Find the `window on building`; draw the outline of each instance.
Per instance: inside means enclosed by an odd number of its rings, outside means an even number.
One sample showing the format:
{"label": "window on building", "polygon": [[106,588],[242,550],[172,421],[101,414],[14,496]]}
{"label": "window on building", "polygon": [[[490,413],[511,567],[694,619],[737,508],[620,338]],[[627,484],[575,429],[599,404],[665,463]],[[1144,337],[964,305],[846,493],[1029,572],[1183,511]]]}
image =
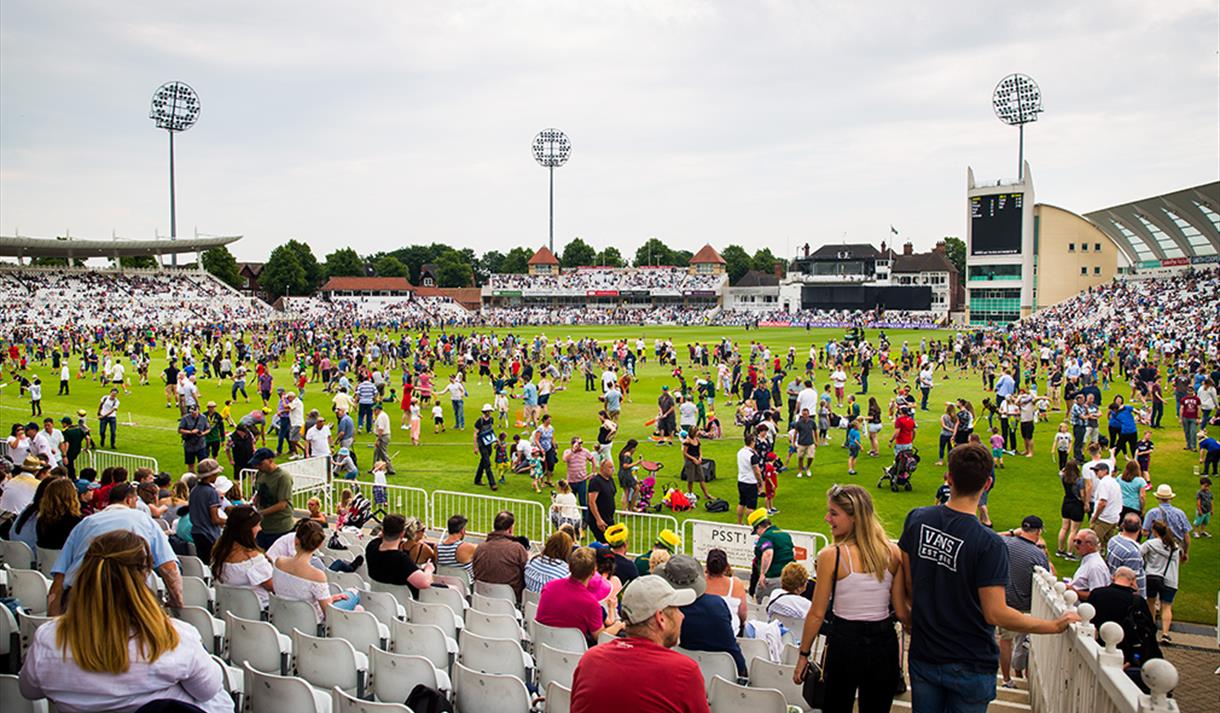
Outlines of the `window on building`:
{"label": "window on building", "polygon": [[1068,243],[1068,251],[1071,252],[1075,252],[1075,243]]}
{"label": "window on building", "polygon": [[1095,266],[1094,269],[1094,275],[1099,277],[1102,273],[1102,268],[1099,266]]}
{"label": "window on building", "polygon": [[1080,269],[1080,274],[1083,276],[1087,276],[1088,272],[1088,270],[1087,266],[1082,266]]}
{"label": "window on building", "polygon": [[1081,251],[1084,252],[1088,252],[1089,248],[1089,247],[1088,243],[1081,243]]}
{"label": "window on building", "polygon": [[1095,242],[1094,247],[1095,252],[1101,252],[1102,248],[1102,244],[1100,243],[1096,243]]}

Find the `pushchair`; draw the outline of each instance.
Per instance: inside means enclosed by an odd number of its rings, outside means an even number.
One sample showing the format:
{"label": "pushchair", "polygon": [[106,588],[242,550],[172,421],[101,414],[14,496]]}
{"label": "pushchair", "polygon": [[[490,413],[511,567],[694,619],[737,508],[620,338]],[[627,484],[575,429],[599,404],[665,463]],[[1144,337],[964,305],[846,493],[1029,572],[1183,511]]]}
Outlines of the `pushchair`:
{"label": "pushchair", "polygon": [[883,469],[883,474],[879,479],[876,487],[880,488],[888,481],[892,491],[897,492],[901,487],[908,491],[912,491],[911,477],[917,468],[920,461],[917,448],[896,452],[894,463],[889,467]]}
{"label": "pushchair", "polygon": [[637,512],[644,513],[651,511],[654,507],[659,510],[659,506],[653,506],[651,502],[655,492],[655,485],[656,481],[654,476],[650,475],[638,481],[638,499],[635,508]]}

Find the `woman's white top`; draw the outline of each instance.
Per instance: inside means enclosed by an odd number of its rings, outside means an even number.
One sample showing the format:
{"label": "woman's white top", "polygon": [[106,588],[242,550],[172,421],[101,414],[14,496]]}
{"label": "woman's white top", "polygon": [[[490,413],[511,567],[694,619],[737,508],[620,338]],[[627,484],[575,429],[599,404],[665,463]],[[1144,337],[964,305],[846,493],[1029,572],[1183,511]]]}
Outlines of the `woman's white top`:
{"label": "woman's white top", "polygon": [[893,573],[886,569],[880,582],[874,574],[855,571],[850,547],[841,547],[848,574],[838,581],[834,599],[834,613],[837,618],[853,621],[883,621],[890,617],[891,592]]}
{"label": "woman's white top", "polygon": [[264,610],[268,607],[270,592],[260,585],[265,582],[273,579],[274,568],[271,562],[263,554],[259,554],[246,560],[239,562],[226,562],[221,570],[220,583],[231,586],[250,589],[254,591],[260,603],[260,607]]}
{"label": "woman's white top", "polygon": [[274,567],[273,572],[273,584],[276,595],[282,598],[310,603],[314,610],[318,623],[323,623],[323,612],[318,600],[325,600],[331,597],[329,587],[325,581],[320,582],[303,578]]}

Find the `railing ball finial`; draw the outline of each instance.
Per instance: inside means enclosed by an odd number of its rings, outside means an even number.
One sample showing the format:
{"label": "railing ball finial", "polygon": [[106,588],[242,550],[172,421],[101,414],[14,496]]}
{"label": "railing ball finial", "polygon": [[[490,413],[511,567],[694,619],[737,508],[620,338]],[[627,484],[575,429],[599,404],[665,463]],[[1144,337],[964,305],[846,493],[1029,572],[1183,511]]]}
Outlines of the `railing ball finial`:
{"label": "railing ball finial", "polygon": [[1067,586],[1065,582],[1059,581],[1054,584],[1054,589],[1058,594],[1063,595],[1067,590]]}
{"label": "railing ball finial", "polygon": [[1076,592],[1071,590],[1063,591],[1063,599],[1068,608],[1075,608],[1079,598]]}
{"label": "railing ball finial", "polygon": [[1144,682],[1152,692],[1153,701],[1163,700],[1166,694],[1177,686],[1179,679],[1179,673],[1173,664],[1164,659],[1152,659],[1144,662],[1141,673]]}
{"label": "railing ball finial", "polygon": [[1109,653],[1117,653],[1117,645],[1122,641],[1124,634],[1122,627],[1116,622],[1110,621],[1101,625],[1100,630],[1100,636],[1105,644],[1105,651]]}
{"label": "railing ball finial", "polygon": [[1088,625],[1095,616],[1096,613],[1093,605],[1086,603],[1082,603],[1077,608],[1077,613],[1080,617],[1083,624]]}

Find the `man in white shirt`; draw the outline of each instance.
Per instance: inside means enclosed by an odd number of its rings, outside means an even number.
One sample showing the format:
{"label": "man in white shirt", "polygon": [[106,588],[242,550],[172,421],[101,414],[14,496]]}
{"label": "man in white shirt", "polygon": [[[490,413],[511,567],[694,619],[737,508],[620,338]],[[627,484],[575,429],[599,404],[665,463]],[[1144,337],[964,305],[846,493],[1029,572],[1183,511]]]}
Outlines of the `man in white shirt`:
{"label": "man in white shirt", "polygon": [[373,458],[374,465],[379,461],[386,462],[386,474],[394,475],[395,471],[391,462],[388,448],[390,444],[391,424],[389,416],[383,409],[379,402],[374,405],[374,432],[376,440]]}
{"label": "man in white shirt", "polygon": [[60,381],[58,395],[62,396],[70,394],[69,384],[70,386],[71,372],[68,364],[68,360],[65,358],[61,366],[59,375]]}
{"label": "man in white shirt", "polygon": [[[52,420],[47,419],[45,428],[50,428],[52,433],[48,433],[47,429],[39,430],[32,436],[30,452],[46,461],[51,468],[57,467],[62,459],[62,453],[53,440],[54,429]],[[62,442],[62,435],[59,440]]]}
{"label": "man in white shirt", "polygon": [[110,376],[112,384],[117,388],[122,388],[126,394],[131,392],[126,388],[125,377],[125,368],[121,360],[116,359],[112,367]]}
{"label": "man in white shirt", "polygon": [[744,438],[744,444],[736,454],[737,464],[737,476],[738,498],[737,515],[738,525],[743,524],[745,514],[752,512],[757,508],[758,498],[762,488],[761,458],[754,448],[755,439],[754,434],[748,433]]}
{"label": "man in white shirt", "polygon": [[305,434],[307,457],[318,457],[330,455],[330,443],[331,431],[326,422],[326,418],[320,415],[310,429]]}
{"label": "man in white shirt", "polygon": [[843,369],[841,364],[837,364],[835,369],[830,375],[834,390],[837,406],[841,408],[843,406],[844,390],[847,379],[847,375]]}
{"label": "man in white shirt", "polygon": [[117,414],[120,402],[117,389],[112,388],[109,394],[101,399],[98,411],[100,426],[100,437],[97,444],[103,448],[108,427],[110,432],[110,449],[116,449],[115,442],[117,427]]}
{"label": "man in white shirt", "polygon": [[1110,465],[1105,461],[1098,461],[1092,464],[1097,480],[1094,496],[1095,505],[1091,526],[1100,542],[1105,544],[1116,531],[1122,508],[1122,498],[1121,487],[1110,471]]}
{"label": "man in white shirt", "polygon": [[1111,584],[1111,576],[1108,566],[1099,554],[1100,542],[1096,534],[1090,529],[1080,529],[1072,543],[1076,553],[1081,559],[1081,563],[1073,580],[1069,583],[1068,587],[1077,593],[1081,601],[1087,601],[1091,591]]}
{"label": "man in white shirt", "polygon": [[797,394],[796,415],[806,410],[813,414],[817,414],[818,401],[819,397],[818,392],[814,389],[812,380],[805,380],[803,389]]}
{"label": "man in white shirt", "polygon": [[1086,513],[1090,511],[1090,504],[1096,502],[1096,492],[1098,484],[1098,475],[1096,471],[1099,464],[1104,464],[1109,471],[1114,472],[1116,458],[1101,459],[1101,446],[1096,443],[1091,443],[1088,448],[1091,460],[1081,465],[1081,474],[1088,486],[1089,499],[1085,504]]}

